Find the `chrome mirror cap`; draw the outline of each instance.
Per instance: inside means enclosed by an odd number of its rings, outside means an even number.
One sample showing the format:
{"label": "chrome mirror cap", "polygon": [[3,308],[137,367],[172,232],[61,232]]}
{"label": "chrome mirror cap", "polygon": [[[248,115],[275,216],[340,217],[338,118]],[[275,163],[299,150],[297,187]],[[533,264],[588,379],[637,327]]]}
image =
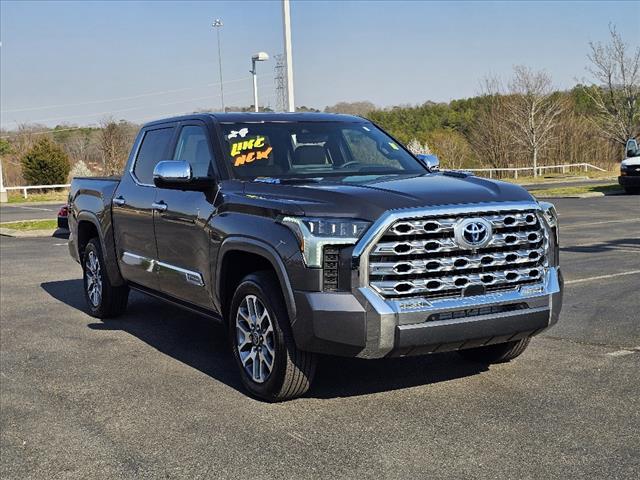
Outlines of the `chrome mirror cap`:
{"label": "chrome mirror cap", "polygon": [[439,160],[436,155],[422,154],[417,154],[416,156],[427,168],[431,172],[435,172],[439,171]]}
{"label": "chrome mirror cap", "polygon": [[168,183],[172,184],[181,183],[189,183],[192,179],[192,173],[191,166],[188,162],[182,161],[159,161],[154,169],[153,174],[154,183],[158,186],[158,183]]}

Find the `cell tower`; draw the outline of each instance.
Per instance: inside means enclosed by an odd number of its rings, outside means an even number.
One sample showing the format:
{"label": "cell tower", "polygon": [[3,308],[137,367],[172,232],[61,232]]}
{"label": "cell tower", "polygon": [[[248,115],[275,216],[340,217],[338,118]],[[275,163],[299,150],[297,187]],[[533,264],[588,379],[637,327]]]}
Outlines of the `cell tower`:
{"label": "cell tower", "polygon": [[285,70],[285,58],[283,54],[274,55],[275,62],[274,75],[276,94],[276,104],[275,106],[277,111],[285,111],[287,106],[286,104],[287,98],[287,90]]}

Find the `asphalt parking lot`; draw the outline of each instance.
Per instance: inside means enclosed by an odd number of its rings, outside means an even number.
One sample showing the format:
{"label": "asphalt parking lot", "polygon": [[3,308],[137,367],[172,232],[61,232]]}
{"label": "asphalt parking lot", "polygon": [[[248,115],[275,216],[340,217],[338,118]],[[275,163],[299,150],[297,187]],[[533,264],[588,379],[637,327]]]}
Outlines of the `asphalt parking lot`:
{"label": "asphalt parking lot", "polygon": [[0,237],[0,449],[0,475],[3,479],[60,478],[639,478],[640,464],[640,196],[615,196],[601,198],[556,200],[561,222],[561,260],[566,281],[565,304],[559,324],[533,340],[527,352],[511,363],[485,368],[450,354],[377,361],[323,358],[314,387],[305,398],[281,404],[264,404],[245,395],[225,344],[222,329],[202,318],[134,293],[125,316],[102,323],[84,313],[80,267],[70,259],[65,241],[58,238],[20,239]]}
{"label": "asphalt parking lot", "polygon": [[45,203],[15,204],[4,204],[0,205],[0,222],[9,222],[26,220],[45,219],[53,219],[57,218],[57,213],[64,202],[49,202]]}

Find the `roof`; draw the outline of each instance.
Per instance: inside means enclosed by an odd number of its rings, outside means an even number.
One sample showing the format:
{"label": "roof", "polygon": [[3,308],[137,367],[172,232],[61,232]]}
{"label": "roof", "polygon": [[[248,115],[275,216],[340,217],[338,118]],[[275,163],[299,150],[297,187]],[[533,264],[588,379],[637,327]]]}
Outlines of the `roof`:
{"label": "roof", "polygon": [[218,113],[212,112],[210,113],[201,113],[168,118],[148,122],[145,126],[172,121],[181,121],[197,119],[203,120],[212,117],[222,123],[282,122],[335,122],[360,123],[368,121],[358,116],[328,113],[317,113],[307,112],[303,113],[283,112],[238,112]]}

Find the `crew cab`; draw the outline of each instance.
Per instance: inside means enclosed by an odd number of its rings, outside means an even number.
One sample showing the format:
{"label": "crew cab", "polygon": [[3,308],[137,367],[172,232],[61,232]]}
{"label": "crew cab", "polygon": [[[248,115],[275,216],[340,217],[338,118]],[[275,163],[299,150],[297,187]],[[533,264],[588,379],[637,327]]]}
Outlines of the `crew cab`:
{"label": "crew cab", "polygon": [[626,158],[621,162],[620,171],[620,175],[618,178],[619,183],[628,194],[635,194],[640,193],[640,150],[636,139],[628,139],[625,150],[626,152]]}
{"label": "crew cab", "polygon": [[460,172],[439,172],[434,158],[413,156],[404,146],[370,121],[354,116],[308,113],[213,113],[171,118],[146,124],[138,134],[121,178],[74,178],[69,193],[70,254],[83,268],[84,293],[90,315],[103,319],[124,313],[131,288],[205,315],[227,326],[228,340],[242,381],[252,395],[272,402],[304,395],[312,382],[319,353],[368,359],[456,351],[473,362],[504,362],[521,355],[532,337],[557,322],[562,303],[562,282],[558,253],[558,220],[553,205],[537,201],[518,185],[484,179]]}

